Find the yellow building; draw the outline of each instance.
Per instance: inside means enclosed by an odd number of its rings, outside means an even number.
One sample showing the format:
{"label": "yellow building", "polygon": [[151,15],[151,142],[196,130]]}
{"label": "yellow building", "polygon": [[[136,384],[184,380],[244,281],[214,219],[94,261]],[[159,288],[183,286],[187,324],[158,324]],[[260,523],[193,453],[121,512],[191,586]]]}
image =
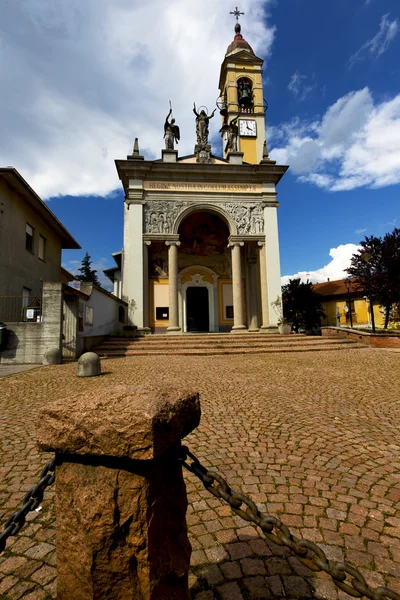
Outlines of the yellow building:
{"label": "yellow building", "polygon": [[[349,293],[346,287],[344,279],[333,281],[329,280],[326,282],[315,284],[313,286],[314,291],[321,295],[322,308],[327,317],[321,321],[322,325],[350,327],[350,309],[353,327],[371,327],[371,312],[369,299],[365,296],[355,290],[355,284],[350,289],[350,302],[349,299]],[[384,328],[384,316],[382,308],[379,304],[374,304],[373,308],[376,328]]]}

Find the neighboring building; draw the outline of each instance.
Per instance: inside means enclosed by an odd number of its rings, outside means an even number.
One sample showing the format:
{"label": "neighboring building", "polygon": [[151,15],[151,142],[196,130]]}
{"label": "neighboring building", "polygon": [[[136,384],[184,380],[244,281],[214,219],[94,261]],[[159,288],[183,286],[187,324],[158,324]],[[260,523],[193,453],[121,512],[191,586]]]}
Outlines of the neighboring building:
{"label": "neighboring building", "polygon": [[127,304],[103,288],[92,283],[75,281],[63,286],[63,315],[64,313],[62,336],[62,358],[78,358],[82,352],[89,350],[98,344],[109,334],[120,335],[127,320]]}
{"label": "neighboring building", "polygon": [[122,251],[111,254],[117,266],[106,269],[102,272],[112,281],[113,285],[113,294],[119,298],[122,298]]}
{"label": "neighboring building", "polygon": [[219,107],[222,120],[223,157],[213,156],[208,140],[208,121],[214,115],[197,110],[193,125],[193,137],[196,126],[197,141],[192,155],[179,158],[173,144],[174,122],[166,120],[166,147],[160,160],[149,161],[140,155],[137,140],[132,155],[115,163],[124,188],[124,246],[122,252],[114,255],[117,266],[104,272],[114,282],[114,292],[129,303],[129,321],[145,331],[177,333],[195,331],[277,331],[277,316],[270,305],[281,293],[276,187],[288,167],[278,165],[269,159],[265,139],[265,117],[266,103],[263,98],[262,61],[243,38],[237,23],[233,42],[229,46],[221,66]]}
{"label": "neighboring building", "polygon": [[[371,326],[371,316],[369,299],[365,296],[355,290],[355,285],[353,284],[350,289],[350,303],[349,300],[349,293],[346,287],[344,278],[343,280],[330,281],[314,284],[313,288],[321,297],[322,308],[327,317],[321,321],[321,325],[340,326],[350,326],[350,309],[351,311],[353,327],[367,327]],[[384,327],[384,316],[380,305],[374,304],[374,315],[376,327]]]}
{"label": "neighboring building", "polygon": [[0,296],[28,298],[34,296],[41,296],[42,282],[61,282],[61,255],[62,249],[80,249],[79,245],[71,235],[24,179],[17,170],[12,167],[0,168]]}

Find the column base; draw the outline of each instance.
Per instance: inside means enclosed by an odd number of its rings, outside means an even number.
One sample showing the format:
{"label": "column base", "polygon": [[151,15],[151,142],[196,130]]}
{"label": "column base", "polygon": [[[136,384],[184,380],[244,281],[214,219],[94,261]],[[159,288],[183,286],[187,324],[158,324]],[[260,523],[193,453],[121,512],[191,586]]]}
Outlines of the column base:
{"label": "column base", "polygon": [[260,330],[258,330],[262,333],[269,333],[274,334],[279,332],[278,326],[261,326]]}
{"label": "column base", "polygon": [[168,334],[173,334],[182,333],[181,330],[182,329],[178,326],[168,326],[166,332]]}
{"label": "column base", "polygon": [[247,333],[248,331],[247,327],[243,325],[236,325],[238,326],[233,325],[230,333]]}
{"label": "column base", "polygon": [[257,327],[251,327],[247,330],[251,333],[255,333],[259,331],[259,328]]}

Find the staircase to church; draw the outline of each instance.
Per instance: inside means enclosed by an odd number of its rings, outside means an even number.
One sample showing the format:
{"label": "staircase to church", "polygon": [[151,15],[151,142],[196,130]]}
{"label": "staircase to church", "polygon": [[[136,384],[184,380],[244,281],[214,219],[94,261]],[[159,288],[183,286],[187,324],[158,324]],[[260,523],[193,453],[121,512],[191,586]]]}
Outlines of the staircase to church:
{"label": "staircase to church", "polygon": [[107,358],[135,356],[180,355],[186,356],[251,354],[314,351],[344,350],[366,348],[366,346],[355,341],[344,338],[297,335],[249,334],[188,334],[172,336],[168,335],[152,335],[135,338],[126,338],[110,337],[93,350],[101,357]]}

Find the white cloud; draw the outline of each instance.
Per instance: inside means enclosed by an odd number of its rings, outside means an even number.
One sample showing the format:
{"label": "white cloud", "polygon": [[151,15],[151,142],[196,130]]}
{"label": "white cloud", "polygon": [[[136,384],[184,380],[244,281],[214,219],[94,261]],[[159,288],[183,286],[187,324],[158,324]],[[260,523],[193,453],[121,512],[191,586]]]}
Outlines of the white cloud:
{"label": "white cloud", "polygon": [[308,79],[307,75],[301,74],[298,70],[292,74],[288,85],[288,89],[293,95],[297,99],[301,101],[307,98],[312,91],[316,88],[316,77],[314,73],[311,79],[313,83],[306,83]]}
{"label": "white cloud", "polygon": [[357,233],[355,234],[360,235],[366,232],[367,230],[367,228],[359,228],[361,229],[356,229],[354,233]]}
{"label": "white cloud", "polygon": [[369,88],[364,88],[350,93],[337,100],[326,112],[320,122],[301,122],[298,118],[272,130],[271,158],[281,163],[290,165],[294,173],[298,174],[300,182],[307,182],[331,191],[343,191],[365,186],[373,188],[378,188],[400,183],[400,95],[375,105]]}
{"label": "white cloud", "polygon": [[[60,194],[107,194],[120,186],[113,161],[131,153],[134,138],[139,137],[140,148],[149,158],[160,157],[163,144],[163,126],[171,98],[176,119],[181,129],[180,155],[192,153],[195,143],[195,125],[192,111],[193,101],[212,110],[218,95],[219,69],[227,48],[234,36],[234,19],[228,17],[232,6],[228,0],[195,2],[184,0],[133,2],[129,0],[25,0],[21,2],[3,2],[0,33],[0,62],[2,133],[0,151],[0,165],[12,165],[19,169],[36,191],[45,198]],[[255,51],[264,58],[269,57],[275,30],[264,25],[269,0],[243,0],[241,8],[246,14],[241,18],[242,32]],[[210,123],[211,135],[220,129],[219,116]]]}
{"label": "white cloud", "polygon": [[330,249],[329,254],[331,261],[323,267],[313,271],[304,271],[291,275],[283,276],[281,279],[282,286],[288,283],[289,279],[300,278],[302,282],[310,281],[313,283],[320,283],[328,280],[329,279],[332,281],[342,279],[348,276],[346,270],[350,265],[351,257],[358,251],[359,246],[351,243],[339,245],[338,247]]}
{"label": "white cloud", "polygon": [[[353,67],[355,63],[366,58],[368,55],[372,58],[377,58],[385,52],[400,30],[400,23],[399,19],[389,20],[389,13],[382,16],[378,32],[374,37],[361,46],[362,47],[349,58],[349,68]],[[365,4],[369,4],[368,0]]]}

